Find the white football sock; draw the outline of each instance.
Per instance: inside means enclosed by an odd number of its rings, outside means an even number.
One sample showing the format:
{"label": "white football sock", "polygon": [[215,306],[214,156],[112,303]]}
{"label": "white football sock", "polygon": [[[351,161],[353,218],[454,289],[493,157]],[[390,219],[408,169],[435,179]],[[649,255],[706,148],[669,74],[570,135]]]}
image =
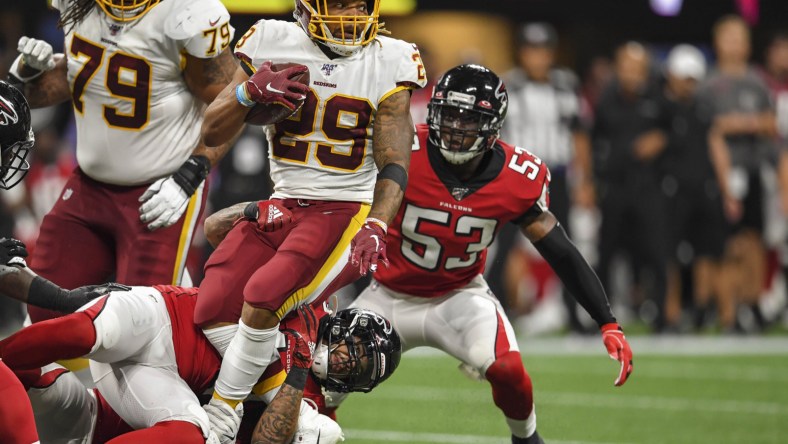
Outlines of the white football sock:
{"label": "white football sock", "polygon": [[227,348],[215,387],[216,393],[226,400],[242,400],[246,398],[264,371],[276,355],[276,337],[280,334],[278,325],[270,329],[262,330],[252,328],[239,321],[238,330]]}
{"label": "white football sock", "polygon": [[513,435],[519,438],[526,438],[531,436],[536,430],[536,419],[535,406],[534,406],[531,413],[526,420],[518,420],[506,418],[506,421],[512,434]]}

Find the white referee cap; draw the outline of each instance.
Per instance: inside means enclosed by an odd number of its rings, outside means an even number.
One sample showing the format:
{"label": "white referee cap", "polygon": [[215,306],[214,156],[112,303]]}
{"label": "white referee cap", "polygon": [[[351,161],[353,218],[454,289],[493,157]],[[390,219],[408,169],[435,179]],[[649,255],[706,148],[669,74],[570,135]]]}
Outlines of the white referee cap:
{"label": "white referee cap", "polygon": [[681,44],[674,47],[669,53],[665,64],[667,72],[672,75],[681,78],[691,78],[699,81],[705,78],[706,72],[706,61],[701,51],[693,45],[685,44]]}

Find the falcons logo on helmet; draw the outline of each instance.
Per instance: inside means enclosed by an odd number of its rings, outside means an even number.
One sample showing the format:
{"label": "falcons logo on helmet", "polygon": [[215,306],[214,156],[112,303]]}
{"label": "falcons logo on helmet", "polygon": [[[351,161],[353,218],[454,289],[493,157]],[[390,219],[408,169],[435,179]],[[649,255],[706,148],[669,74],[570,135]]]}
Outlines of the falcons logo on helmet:
{"label": "falcons logo on helmet", "polygon": [[16,111],[13,107],[11,103],[7,100],[4,97],[0,96],[0,125],[4,126],[16,124],[18,121],[18,116]]}

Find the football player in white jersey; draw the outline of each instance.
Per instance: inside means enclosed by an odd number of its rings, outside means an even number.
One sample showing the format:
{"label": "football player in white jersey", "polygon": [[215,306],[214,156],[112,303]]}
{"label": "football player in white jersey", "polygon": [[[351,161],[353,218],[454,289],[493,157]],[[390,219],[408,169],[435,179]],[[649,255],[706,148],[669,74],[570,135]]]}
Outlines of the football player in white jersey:
{"label": "football player in white jersey", "polygon": [[[409,112],[411,90],[426,85],[426,76],[417,47],[409,43],[380,35],[379,0],[295,0],[295,22],[260,20],[236,43],[235,54],[242,62],[229,85],[208,108],[202,130],[205,141],[214,146],[228,141],[242,126],[250,108],[258,104],[282,103],[295,110],[293,102],[303,98],[303,105],[289,118],[264,128],[269,142],[273,194],[270,200],[248,207],[247,216],[254,221],[239,221],[207,262],[194,318],[214,344],[229,344],[211,402],[206,406],[214,426],[225,419],[230,425],[241,411],[235,410],[269,362],[259,357],[269,356],[280,319],[300,304],[310,303],[386,263],[385,244],[387,225],[393,219],[405,190],[414,129]],[[308,69],[311,77],[308,87],[291,79]],[[287,62],[297,65],[272,74],[270,64]],[[220,439],[230,443],[233,433],[225,433]],[[230,316],[242,307],[241,319]]]}
{"label": "football player in white jersey", "polygon": [[[235,31],[229,24],[230,15],[219,0],[53,0],[51,5],[60,12],[60,25],[65,33],[65,54],[53,54],[50,44],[23,36],[17,48],[21,53],[12,66],[10,78],[19,84],[33,109],[72,100],[77,124],[77,165],[58,202],[43,221],[31,266],[41,275],[68,289],[106,280],[113,274],[118,282],[134,285],[162,282],[183,284],[186,255],[205,201],[205,179],[211,166],[222,157],[229,145],[210,147],[201,142],[199,130],[205,108],[230,81],[236,64],[228,47]],[[33,321],[53,316],[33,309]]]}

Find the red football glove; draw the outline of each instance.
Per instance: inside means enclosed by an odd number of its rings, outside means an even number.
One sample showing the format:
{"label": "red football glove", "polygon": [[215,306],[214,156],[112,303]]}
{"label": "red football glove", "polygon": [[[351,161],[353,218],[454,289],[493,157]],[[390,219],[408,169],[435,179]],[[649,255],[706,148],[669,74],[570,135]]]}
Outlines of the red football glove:
{"label": "red football glove", "polygon": [[378,260],[388,268],[389,262],[386,255],[386,232],[387,228],[383,222],[373,218],[368,218],[363,226],[351,241],[351,254],[350,259],[352,265],[358,265],[360,274],[364,276],[370,271],[374,273],[377,269]]}
{"label": "red football glove", "polygon": [[609,323],[602,326],[601,329],[603,342],[611,359],[619,361],[621,365],[619,374],[614,383],[615,386],[622,386],[627,380],[633,369],[633,353],[625,337],[622,329],[618,323]]}
{"label": "red football glove", "polygon": [[262,64],[258,69],[244,84],[244,89],[249,99],[255,102],[265,104],[280,103],[294,112],[297,106],[290,101],[304,99],[309,89],[308,86],[290,79],[296,76],[304,73],[309,70],[306,66],[302,65],[293,66],[276,72],[271,69],[272,63],[270,60]]}
{"label": "red football glove", "polygon": [[293,222],[293,216],[290,210],[284,206],[280,201],[274,200],[265,200],[263,201],[251,202],[244,208],[244,219],[256,221],[260,229],[265,232],[269,232],[278,230]]}
{"label": "red football glove", "polygon": [[289,329],[285,330],[284,333],[286,340],[286,356],[285,369],[288,373],[292,367],[306,369],[310,369],[312,365],[314,352],[316,345],[316,340],[319,321],[311,307],[302,305],[298,309],[298,315],[301,321],[301,326],[300,331]]}

